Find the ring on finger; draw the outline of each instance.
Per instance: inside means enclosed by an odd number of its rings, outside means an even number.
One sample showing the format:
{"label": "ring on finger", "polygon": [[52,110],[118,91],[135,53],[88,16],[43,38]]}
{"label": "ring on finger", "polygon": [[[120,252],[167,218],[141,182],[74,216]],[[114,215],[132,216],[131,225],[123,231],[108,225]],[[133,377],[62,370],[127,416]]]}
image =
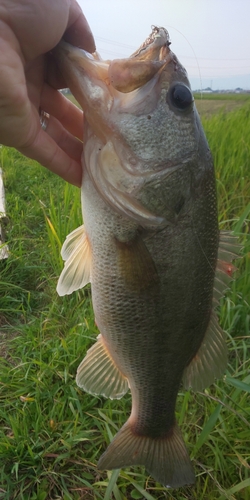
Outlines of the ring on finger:
{"label": "ring on finger", "polygon": [[42,130],[46,131],[46,129],[47,129],[50,117],[50,114],[46,112],[45,111],[40,109],[40,122]]}

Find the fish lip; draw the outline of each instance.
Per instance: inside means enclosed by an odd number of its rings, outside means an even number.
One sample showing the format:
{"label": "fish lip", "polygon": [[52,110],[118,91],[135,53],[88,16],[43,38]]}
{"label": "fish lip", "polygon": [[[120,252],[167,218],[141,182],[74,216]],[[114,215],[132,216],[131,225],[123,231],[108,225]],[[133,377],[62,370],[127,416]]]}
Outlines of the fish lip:
{"label": "fish lip", "polygon": [[142,60],[148,60],[146,59],[154,60],[163,61],[170,52],[169,47],[171,43],[168,31],[164,27],[160,27],[152,25],[151,27],[152,31],[150,35],[147,38],[140,46],[129,58],[136,58]]}

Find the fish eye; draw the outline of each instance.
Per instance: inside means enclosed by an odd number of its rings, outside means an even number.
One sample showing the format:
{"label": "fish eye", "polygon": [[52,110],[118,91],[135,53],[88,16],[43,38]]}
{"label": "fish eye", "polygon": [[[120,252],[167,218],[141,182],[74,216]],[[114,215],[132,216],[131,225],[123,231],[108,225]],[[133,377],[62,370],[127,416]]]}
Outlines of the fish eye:
{"label": "fish eye", "polygon": [[183,111],[190,107],[193,102],[193,96],[191,90],[185,85],[181,83],[176,83],[169,88],[167,95],[167,100],[172,107],[176,108],[181,111]]}

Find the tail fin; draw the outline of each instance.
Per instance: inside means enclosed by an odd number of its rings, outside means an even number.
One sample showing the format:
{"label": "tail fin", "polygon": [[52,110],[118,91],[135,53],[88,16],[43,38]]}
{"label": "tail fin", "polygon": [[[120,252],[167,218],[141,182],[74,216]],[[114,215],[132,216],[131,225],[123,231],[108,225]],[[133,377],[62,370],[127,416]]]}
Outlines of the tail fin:
{"label": "tail fin", "polygon": [[155,480],[168,487],[176,488],[187,484],[191,484],[195,482],[195,477],[192,465],[178,426],[176,423],[166,437],[159,439],[153,439],[146,436],[141,436],[133,433],[129,419],[114,438],[108,448],[101,457],[97,465],[100,470],[109,469],[116,469],[133,465],[144,465],[146,469]]}

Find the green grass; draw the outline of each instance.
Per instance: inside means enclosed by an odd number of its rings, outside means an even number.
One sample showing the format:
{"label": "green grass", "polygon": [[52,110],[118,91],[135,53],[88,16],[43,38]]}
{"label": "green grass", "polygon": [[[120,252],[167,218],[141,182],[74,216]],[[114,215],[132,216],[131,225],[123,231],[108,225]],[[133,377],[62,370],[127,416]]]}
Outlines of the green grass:
{"label": "green grass", "polygon": [[248,93],[235,93],[231,92],[233,93],[194,93],[194,98],[198,100],[200,99],[213,101],[224,100],[237,101],[242,103],[240,104],[244,104],[250,101],[250,94]]}
{"label": "green grass", "polygon": [[195,487],[167,490],[147,476],[141,466],[101,474],[96,468],[97,460],[130,411],[130,395],[119,401],[111,401],[89,395],[79,390],[75,383],[76,368],[97,335],[88,287],[68,297],[59,298],[55,290],[62,263],[59,252],[66,235],[81,223],[81,215],[79,191],[31,161],[6,148],[0,148],[1,164],[4,170],[8,214],[10,218],[8,229],[8,241],[11,253],[10,258],[0,263],[0,500],[81,500],[169,499],[184,500],[250,500],[250,338],[249,334],[250,318],[249,298],[250,294],[250,243],[249,239],[250,223],[250,182],[249,178],[250,160],[249,140],[250,134],[250,107],[246,105],[241,109],[228,114],[219,113],[204,119],[204,126],[215,158],[220,222],[222,229],[233,229],[240,234],[244,257],[239,261],[237,277],[220,305],[220,321],[227,333],[229,356],[228,370],[224,377],[202,393],[180,392],[177,405],[177,417],[194,463],[197,478]]}

